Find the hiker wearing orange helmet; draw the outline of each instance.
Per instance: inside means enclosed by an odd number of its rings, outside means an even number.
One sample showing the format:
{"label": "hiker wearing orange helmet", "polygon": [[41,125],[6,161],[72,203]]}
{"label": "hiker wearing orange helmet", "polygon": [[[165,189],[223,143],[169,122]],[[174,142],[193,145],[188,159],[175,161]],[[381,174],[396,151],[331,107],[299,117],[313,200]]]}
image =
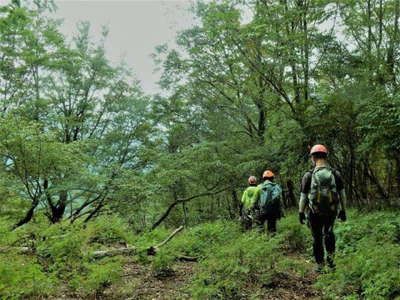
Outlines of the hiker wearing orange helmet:
{"label": "hiker wearing orange helmet", "polygon": [[299,220],[302,225],[307,220],[313,236],[313,252],[317,265],[316,271],[322,273],[325,263],[325,250],[327,253],[326,262],[330,268],[334,269],[335,237],[333,230],[335,220],[338,216],[342,221],[346,221],[345,205],[346,197],[343,180],[339,172],[331,167],[328,162],[328,149],[323,145],[318,144],[312,147],[310,151],[311,159],[314,167],[303,176],[301,187],[301,193],[299,205]]}
{"label": "hiker wearing orange helmet", "polygon": [[248,179],[248,181],[249,187],[244,191],[242,196],[240,205],[241,219],[242,227],[246,230],[250,229],[252,228],[253,218],[253,208],[254,206],[253,197],[256,190],[258,181],[256,177],[251,175]]}
{"label": "hiker wearing orange helmet", "polygon": [[283,217],[283,205],[281,200],[282,198],[282,190],[279,184],[274,183],[275,175],[272,171],[266,170],[263,174],[263,182],[258,186],[256,191],[254,195],[254,203],[256,215],[255,221],[260,230],[264,230],[265,223],[267,223],[267,228],[270,233],[275,233],[277,229],[276,228],[277,220]]}

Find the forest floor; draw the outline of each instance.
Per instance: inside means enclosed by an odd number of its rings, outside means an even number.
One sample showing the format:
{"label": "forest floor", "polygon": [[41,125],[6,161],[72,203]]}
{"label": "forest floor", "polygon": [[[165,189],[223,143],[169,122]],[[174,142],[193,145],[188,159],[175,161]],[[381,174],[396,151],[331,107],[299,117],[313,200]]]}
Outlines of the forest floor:
{"label": "forest floor", "polygon": [[314,264],[311,262],[297,255],[290,255],[290,257],[298,261],[307,267],[307,271],[303,277],[297,276],[293,274],[285,273],[281,273],[277,276],[273,278],[271,283],[267,286],[263,286],[265,293],[263,297],[260,297],[260,299],[278,299],[287,300],[294,299],[298,300],[309,299],[321,299],[321,292],[314,288],[313,284],[317,281],[318,274],[314,270]]}
{"label": "forest floor", "polygon": [[[149,266],[136,263],[132,260],[124,266],[123,282],[116,287],[111,287],[101,296],[95,299],[130,299],[157,300],[161,299],[165,300],[180,299],[192,299],[186,288],[195,274],[196,262],[178,262],[174,267],[174,271],[164,274],[154,275]],[[281,273],[276,276],[269,282],[261,287],[249,285],[246,290],[254,296],[254,290],[258,289],[257,299],[273,300],[278,299],[284,300],[295,299],[301,300],[306,299],[321,299],[320,291],[316,290],[313,286],[317,279],[317,274],[312,271],[314,265],[310,262],[301,257],[291,257],[306,265],[308,270],[304,277],[296,276],[292,274]],[[243,299],[246,299],[246,292],[243,293]]]}
{"label": "forest floor", "polygon": [[112,287],[107,291],[103,297],[103,299],[122,299],[161,299],[190,299],[190,295],[185,291],[185,287],[189,284],[191,279],[194,274],[194,269],[197,263],[193,262],[177,262],[173,271],[167,273],[155,275],[151,270],[150,266],[141,264],[132,261],[124,266],[123,282],[116,287]]}

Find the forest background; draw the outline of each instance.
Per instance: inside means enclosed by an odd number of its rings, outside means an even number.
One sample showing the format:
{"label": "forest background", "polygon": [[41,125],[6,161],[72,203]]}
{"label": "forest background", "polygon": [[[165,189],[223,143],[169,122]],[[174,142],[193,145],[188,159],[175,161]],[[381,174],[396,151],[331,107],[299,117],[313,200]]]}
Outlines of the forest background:
{"label": "forest background", "polygon": [[[48,228],[67,232],[74,226],[90,226],[116,218],[136,234],[180,226],[193,227],[207,223],[234,220],[239,216],[240,197],[249,175],[260,176],[266,168],[273,170],[284,190],[284,202],[287,209],[297,206],[300,177],[310,168],[309,149],[315,143],[327,144],[331,165],[341,172],[345,182],[349,206],[361,210],[391,209],[398,212],[400,192],[400,147],[399,32],[400,2],[396,0],[315,0],[240,0],[234,1],[199,1],[192,8],[199,24],[178,34],[176,50],[160,44],[153,54],[155,65],[163,71],[159,84],[163,92],[157,95],[145,94],[129,68],[122,63],[117,66],[110,63],[104,48],[106,29],[100,42],[90,40],[90,23],[79,23],[77,35],[70,41],[60,32],[59,25],[50,14],[55,8],[51,1],[15,1],[0,8],[0,182],[0,212],[4,234],[3,245],[26,244],[27,232],[33,240]],[[32,268],[40,272],[51,272],[35,260]],[[244,23],[241,17],[250,11],[252,18]]]}

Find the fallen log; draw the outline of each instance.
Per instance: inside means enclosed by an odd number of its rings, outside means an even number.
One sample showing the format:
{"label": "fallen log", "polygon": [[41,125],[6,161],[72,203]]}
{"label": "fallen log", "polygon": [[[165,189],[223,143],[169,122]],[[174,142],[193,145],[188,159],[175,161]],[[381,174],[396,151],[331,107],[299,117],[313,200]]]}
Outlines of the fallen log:
{"label": "fallen log", "polygon": [[[145,252],[149,255],[156,255],[157,251],[175,237],[179,232],[183,230],[184,226],[181,226],[174,231],[163,241],[157,245],[149,247],[150,248],[140,250],[134,246],[122,248],[113,249],[109,250],[101,250],[95,251],[90,255],[95,259],[100,259],[106,257],[110,257],[120,255],[130,255],[135,254],[141,252]],[[12,252],[20,254],[30,254],[34,253],[34,249],[27,247],[0,247],[0,253]],[[183,256],[181,260],[194,261],[189,259],[196,259],[187,257],[185,259]],[[178,259],[181,259],[179,256]]]}
{"label": "fallen log", "polygon": [[193,257],[187,256],[181,255],[183,256],[178,256],[177,259],[178,261],[193,262],[197,262],[198,260],[198,258],[197,257]]}
{"label": "fallen log", "polygon": [[129,255],[134,254],[137,252],[137,248],[135,247],[129,247],[125,248],[121,248],[109,250],[97,251],[93,252],[92,255],[93,258],[98,259],[105,257],[110,257],[118,255]]}
{"label": "fallen log", "polygon": [[22,254],[31,254],[35,252],[34,249],[27,247],[0,247],[0,253],[15,252],[13,253]]}

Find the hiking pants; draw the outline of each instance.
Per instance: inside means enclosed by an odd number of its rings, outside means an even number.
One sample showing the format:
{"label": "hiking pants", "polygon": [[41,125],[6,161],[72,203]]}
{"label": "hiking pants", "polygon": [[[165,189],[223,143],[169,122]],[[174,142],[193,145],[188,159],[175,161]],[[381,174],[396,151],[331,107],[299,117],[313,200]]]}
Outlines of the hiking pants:
{"label": "hiking pants", "polygon": [[316,262],[316,263],[320,264],[324,263],[324,247],[329,257],[330,256],[332,258],[335,251],[335,236],[333,230],[335,220],[336,216],[323,216],[310,213],[309,218],[309,222],[311,229],[314,241],[313,246],[313,252]]}
{"label": "hiking pants", "polygon": [[243,229],[246,230],[250,230],[252,227],[252,223],[253,223],[252,219],[246,212],[242,211],[241,220],[241,224]]}
{"label": "hiking pants", "polygon": [[276,226],[277,222],[277,218],[273,216],[268,216],[259,215],[256,219],[256,224],[260,231],[264,231],[264,227],[266,222],[267,224],[267,228],[268,232],[275,233],[277,230]]}

